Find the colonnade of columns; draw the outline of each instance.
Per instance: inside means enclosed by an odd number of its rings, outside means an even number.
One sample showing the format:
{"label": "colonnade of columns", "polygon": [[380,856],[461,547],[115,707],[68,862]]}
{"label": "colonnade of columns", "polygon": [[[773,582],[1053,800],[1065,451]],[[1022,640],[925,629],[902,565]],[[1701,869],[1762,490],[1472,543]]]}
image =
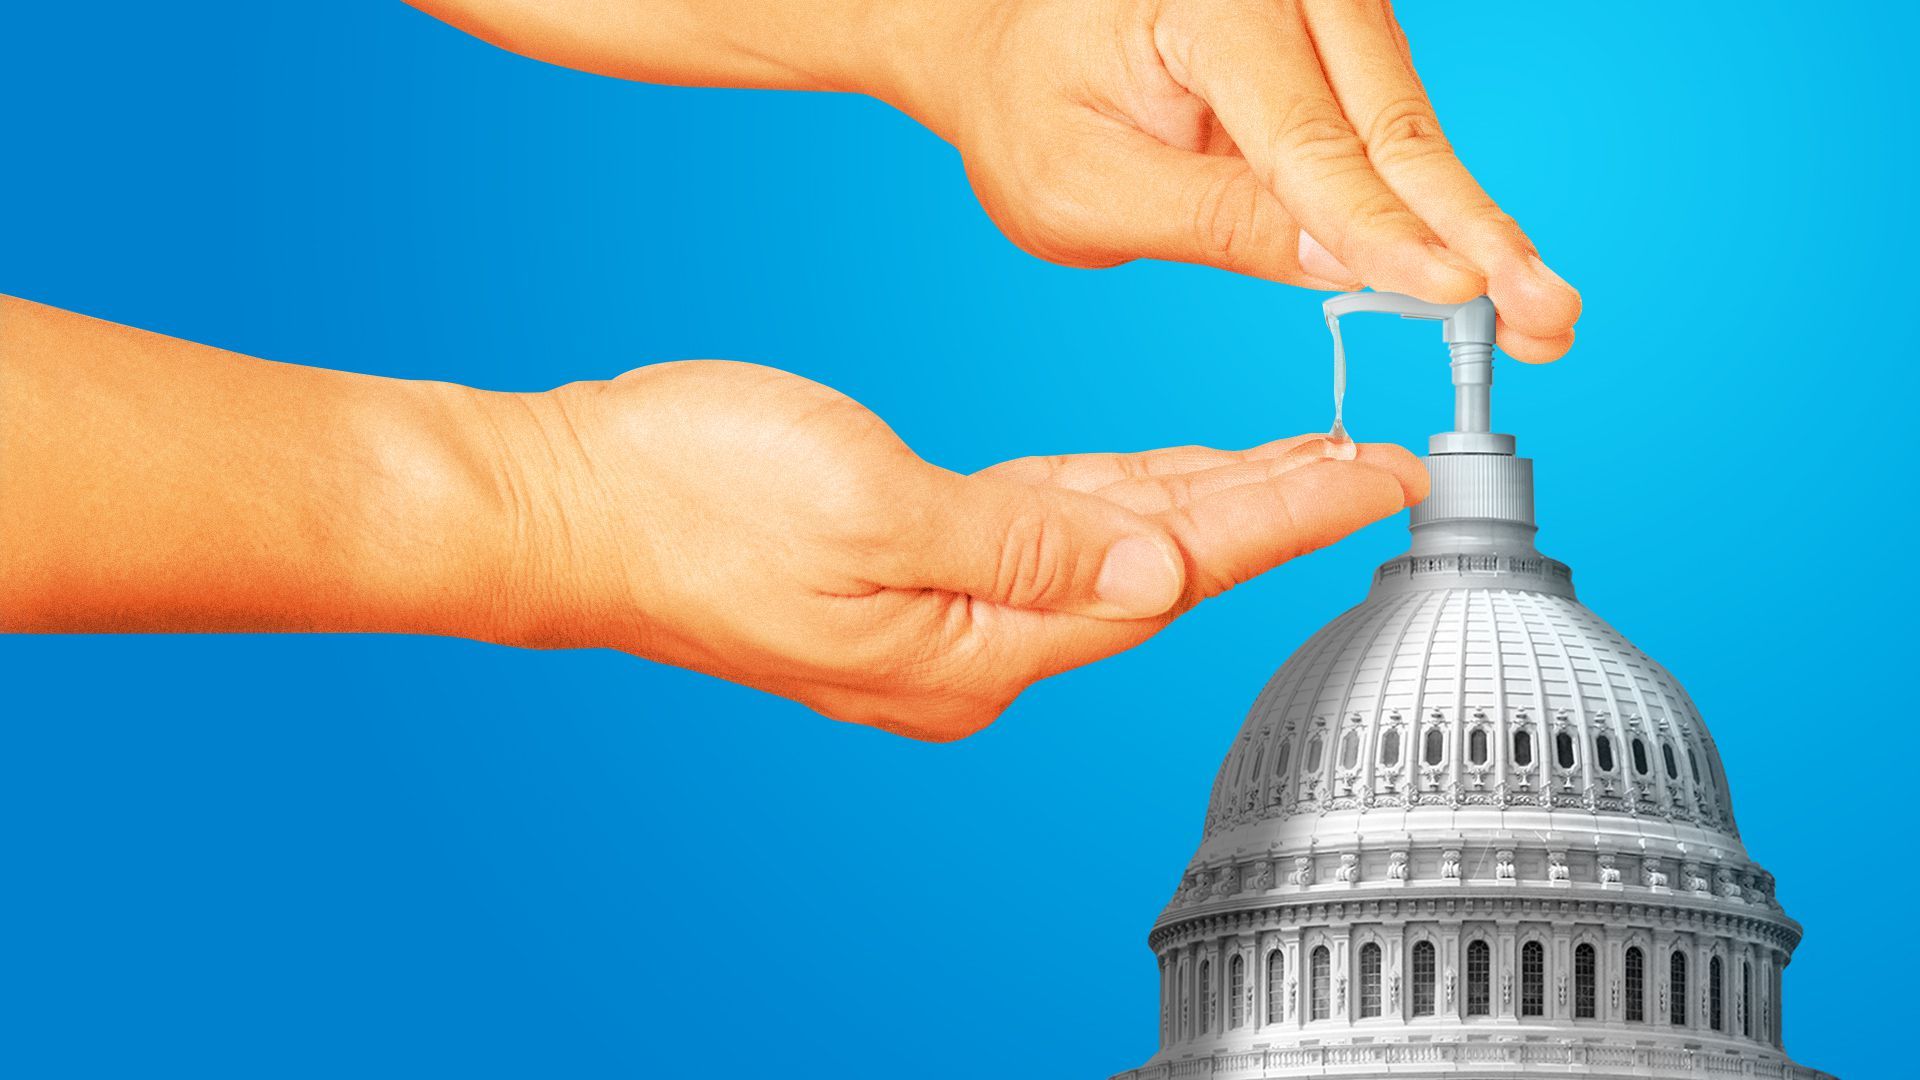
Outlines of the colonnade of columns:
{"label": "colonnade of columns", "polygon": [[[1350,1027],[1363,1029],[1433,1023],[1589,1025],[1713,1034],[1780,1048],[1782,951],[1762,943],[1729,936],[1626,926],[1518,921],[1408,922],[1291,928],[1242,933],[1169,948],[1160,954],[1162,1047]],[[1581,946],[1593,949],[1591,981],[1575,966]],[[1715,1029],[1711,972],[1719,960],[1719,1027]],[[1528,943],[1540,944],[1538,975],[1523,960]],[[1486,969],[1469,963],[1476,942],[1486,945]],[[1629,950],[1638,950],[1638,1003],[1629,966]],[[1431,947],[1431,970],[1414,962],[1422,944]],[[1675,982],[1674,954],[1684,957],[1684,979]],[[1683,984],[1684,1001],[1675,1008],[1676,986]]]}

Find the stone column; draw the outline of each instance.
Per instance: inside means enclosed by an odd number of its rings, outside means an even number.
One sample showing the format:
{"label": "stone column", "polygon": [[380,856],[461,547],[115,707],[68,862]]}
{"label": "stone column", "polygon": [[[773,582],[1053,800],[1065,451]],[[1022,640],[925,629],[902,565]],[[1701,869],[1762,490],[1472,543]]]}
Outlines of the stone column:
{"label": "stone column", "polygon": [[1518,1017],[1521,992],[1519,975],[1518,936],[1516,927],[1503,923],[1496,928],[1496,936],[1493,947],[1491,980],[1492,1012],[1494,1017],[1509,1020]]}

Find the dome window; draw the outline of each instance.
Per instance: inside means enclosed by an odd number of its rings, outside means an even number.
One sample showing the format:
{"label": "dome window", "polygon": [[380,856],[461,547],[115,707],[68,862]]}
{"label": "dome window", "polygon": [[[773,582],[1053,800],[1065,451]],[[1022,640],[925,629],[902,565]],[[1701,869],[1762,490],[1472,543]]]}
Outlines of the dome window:
{"label": "dome window", "polygon": [[1436,766],[1441,764],[1444,758],[1445,746],[1445,735],[1438,727],[1428,729],[1424,738],[1424,752],[1423,761],[1430,766]]}
{"label": "dome window", "polygon": [[1467,969],[1466,1012],[1468,1016],[1490,1016],[1490,947],[1485,940],[1475,940],[1467,946]]}
{"label": "dome window", "polygon": [[1213,1007],[1212,969],[1210,960],[1202,960],[1198,970],[1199,1010],[1199,1033],[1205,1034],[1211,1031]]}
{"label": "dome window", "polygon": [[1360,992],[1359,999],[1361,1018],[1376,1018],[1382,1016],[1381,971],[1382,948],[1376,943],[1370,942],[1362,946],[1360,953]]}
{"label": "dome window", "polygon": [[1483,765],[1487,763],[1488,757],[1488,737],[1485,729],[1476,727],[1469,733],[1468,759],[1472,765]]}
{"label": "dome window", "polygon": [[1545,979],[1544,946],[1538,941],[1528,941],[1521,949],[1521,1015],[1529,1017],[1544,1017]]}
{"label": "dome window", "polygon": [[1245,964],[1243,957],[1237,954],[1229,960],[1228,1013],[1228,1023],[1230,1028],[1239,1028],[1246,1022],[1244,1000],[1246,991]]}
{"label": "dome window", "polygon": [[1305,770],[1310,774],[1316,772],[1320,769],[1323,753],[1323,737],[1317,733],[1309,741],[1306,752]]}
{"label": "dome window", "polygon": [[1532,740],[1530,732],[1523,728],[1515,732],[1513,736],[1513,760],[1517,766],[1526,767],[1532,765],[1534,756]]}
{"label": "dome window", "polygon": [[1608,773],[1613,772],[1615,764],[1611,741],[1606,734],[1597,735],[1595,742],[1596,763],[1600,771]]}
{"label": "dome window", "polygon": [[1574,950],[1574,1014],[1576,1019],[1594,1019],[1597,1013],[1596,972],[1596,950],[1592,944],[1581,944]]}
{"label": "dome window", "polygon": [[1268,954],[1266,968],[1266,993],[1265,1016],[1266,1024],[1277,1024],[1282,1022],[1285,999],[1285,956],[1283,950],[1275,949]]}
{"label": "dome window", "polygon": [[1637,774],[1644,776],[1649,772],[1649,765],[1644,741],[1636,736],[1632,741],[1631,748],[1635,770]]}
{"label": "dome window", "polygon": [[1436,952],[1433,942],[1423,940],[1414,945],[1412,953],[1412,991],[1411,1014],[1416,1017],[1434,1015],[1436,1002]]}
{"label": "dome window", "polygon": [[1572,769],[1576,762],[1574,741],[1570,732],[1562,731],[1555,735],[1556,760],[1561,769]]}
{"label": "dome window", "polygon": [[1286,772],[1290,748],[1290,743],[1283,742],[1276,757],[1275,776],[1284,776]]}
{"label": "dome window", "polygon": [[1701,772],[1696,753],[1693,747],[1689,746],[1687,749],[1687,755],[1691,773],[1694,783],[1698,786],[1701,782]]}
{"label": "dome window", "polygon": [[1669,1021],[1672,1026],[1683,1027],[1687,1022],[1687,961],[1684,952],[1676,950],[1670,955],[1670,977],[1669,996],[1670,1012]]}
{"label": "dome window", "polygon": [[1711,1029],[1717,1031],[1723,1030],[1723,965],[1720,956],[1714,956],[1709,959],[1708,974],[1708,1024]]}
{"label": "dome window", "polygon": [[1752,1037],[1752,968],[1750,962],[1743,960],[1741,966],[1741,997],[1740,1014],[1741,1036]]}
{"label": "dome window", "polygon": [[1400,734],[1398,728],[1390,728],[1381,736],[1380,765],[1389,767],[1397,765],[1400,754]]}
{"label": "dome window", "polygon": [[1311,953],[1310,964],[1310,1020],[1324,1020],[1330,1016],[1329,1002],[1330,956],[1328,948],[1323,945],[1314,947]]}
{"label": "dome window", "polygon": [[1342,769],[1351,769],[1356,767],[1358,763],[1359,745],[1360,740],[1358,731],[1350,730],[1344,734],[1341,744],[1339,763]]}
{"label": "dome window", "polygon": [[1645,1023],[1645,972],[1644,953],[1638,946],[1627,947],[1624,960],[1625,1018],[1628,1022]]}
{"label": "dome window", "polygon": [[1676,759],[1671,744],[1663,743],[1661,747],[1667,776],[1671,779],[1678,779],[1678,771]]}

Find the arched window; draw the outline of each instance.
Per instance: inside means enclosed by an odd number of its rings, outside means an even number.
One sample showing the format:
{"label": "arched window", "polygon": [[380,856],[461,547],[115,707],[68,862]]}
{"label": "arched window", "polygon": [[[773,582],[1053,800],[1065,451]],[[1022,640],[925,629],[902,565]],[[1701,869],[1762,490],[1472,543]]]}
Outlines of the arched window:
{"label": "arched window", "polygon": [[1661,747],[1667,776],[1671,779],[1678,779],[1678,770],[1676,760],[1671,744],[1663,743]]}
{"label": "arched window", "polygon": [[1670,1012],[1669,1021],[1672,1026],[1685,1026],[1687,1022],[1687,963],[1685,953],[1676,949],[1670,956],[1670,974],[1669,997]]}
{"label": "arched window", "polygon": [[1539,941],[1529,941],[1523,945],[1521,955],[1521,1016],[1544,1016],[1545,993],[1544,948]]}
{"label": "arched window", "polygon": [[1266,968],[1266,995],[1265,1016],[1267,1024],[1279,1024],[1284,1018],[1285,992],[1285,958],[1283,950],[1275,949],[1268,954]]}
{"label": "arched window", "polygon": [[1574,1014],[1576,1019],[1592,1019],[1596,1017],[1596,950],[1591,944],[1581,944],[1574,949]]}
{"label": "arched window", "polygon": [[1290,754],[1290,742],[1283,741],[1278,752],[1274,771],[1276,776],[1282,777],[1286,775],[1287,764]]}
{"label": "arched window", "polygon": [[1743,960],[1741,971],[1741,989],[1740,1022],[1742,1037],[1752,1037],[1752,968],[1750,962]]}
{"label": "arched window", "polygon": [[1310,774],[1318,771],[1321,764],[1323,749],[1323,741],[1321,735],[1317,733],[1309,741],[1306,752],[1305,770]]}
{"label": "arched window", "polygon": [[1595,742],[1596,764],[1600,771],[1610,773],[1614,770],[1614,757],[1610,739],[1606,734],[1597,735]]}
{"label": "arched window", "polygon": [[1263,763],[1265,751],[1265,746],[1263,745],[1257,748],[1250,768],[1250,776],[1253,780],[1258,781],[1260,777],[1261,766]]}
{"label": "arched window", "polygon": [[1435,727],[1427,729],[1424,739],[1424,755],[1423,759],[1426,764],[1432,766],[1441,764],[1444,757],[1445,737],[1441,729]]}
{"label": "arched window", "polygon": [[1434,943],[1428,941],[1419,941],[1413,946],[1411,967],[1412,973],[1412,1015],[1417,1017],[1434,1015],[1436,1003],[1436,955]]}
{"label": "arched window", "polygon": [[1708,971],[1708,1022],[1711,1029],[1717,1031],[1723,1030],[1723,967],[1721,958],[1717,955],[1710,957]]}
{"label": "arched window", "polygon": [[1315,946],[1310,955],[1310,1020],[1326,1020],[1330,1016],[1329,1003],[1330,955],[1327,946]]}
{"label": "arched window", "polygon": [[1572,735],[1568,732],[1562,731],[1555,736],[1556,759],[1559,766],[1564,769],[1570,769],[1574,767],[1575,761],[1575,747]]}
{"label": "arched window", "polygon": [[1380,765],[1390,767],[1397,764],[1400,752],[1400,734],[1398,728],[1390,728],[1381,736],[1380,751]]}
{"label": "arched window", "polygon": [[1645,985],[1644,954],[1638,946],[1626,948],[1624,964],[1625,1019],[1630,1022],[1645,1022]]}
{"label": "arched window", "polygon": [[1490,947],[1485,940],[1477,940],[1469,943],[1467,950],[1467,974],[1466,1011],[1468,1016],[1490,1016]]}
{"label": "arched window", "polygon": [[1469,733],[1468,757],[1471,764],[1478,765],[1486,764],[1488,758],[1488,737],[1486,731],[1482,728],[1475,728]]}
{"label": "arched window", "polygon": [[1243,956],[1236,954],[1230,958],[1228,972],[1228,1024],[1230,1028],[1240,1028],[1245,1022],[1245,996],[1247,991]]}
{"label": "arched window", "polygon": [[1631,748],[1634,766],[1636,773],[1643,776],[1648,773],[1649,765],[1644,741],[1637,737],[1632,740]]}
{"label": "arched window", "polygon": [[1199,1030],[1203,1035],[1211,1030],[1213,1015],[1213,999],[1211,960],[1202,960],[1199,967],[1198,983],[1199,1003]]}
{"label": "arched window", "polygon": [[1361,1018],[1382,1016],[1381,973],[1381,949],[1378,944],[1370,942],[1362,946],[1360,953],[1360,988],[1359,1001]]}
{"label": "arched window", "polygon": [[1701,772],[1695,750],[1692,746],[1688,746],[1686,750],[1693,782],[1697,785],[1701,783]]}
{"label": "arched window", "polygon": [[1339,763],[1342,768],[1350,769],[1355,767],[1358,762],[1359,746],[1359,735],[1357,731],[1349,729],[1342,738]]}
{"label": "arched window", "polygon": [[1520,729],[1513,734],[1513,760],[1517,766],[1530,766],[1533,761],[1533,747],[1530,732],[1524,729]]}

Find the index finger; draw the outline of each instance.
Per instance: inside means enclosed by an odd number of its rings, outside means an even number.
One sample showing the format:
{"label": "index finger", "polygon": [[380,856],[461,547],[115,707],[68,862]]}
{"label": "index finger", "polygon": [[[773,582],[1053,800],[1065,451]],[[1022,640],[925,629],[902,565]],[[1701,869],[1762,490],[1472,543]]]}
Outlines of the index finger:
{"label": "index finger", "polygon": [[[1544,265],[1522,228],[1496,205],[1454,153],[1406,52],[1391,12],[1385,4],[1309,3],[1306,19],[1326,77],[1346,116],[1355,123],[1369,159],[1382,180],[1454,250],[1467,257],[1486,274],[1489,292],[1510,336],[1501,344],[1524,360],[1550,359],[1566,348],[1550,349],[1570,332],[1581,309],[1579,294]],[[1513,333],[1533,341],[1511,341]]]}
{"label": "index finger", "polygon": [[1191,0],[1170,6],[1155,27],[1155,46],[1172,77],[1206,102],[1256,175],[1309,234],[1368,284],[1378,289],[1404,292],[1435,302],[1462,302],[1482,293],[1485,283],[1479,271],[1443,245],[1438,235],[1387,186],[1368,160],[1364,144],[1343,112],[1323,73],[1307,25],[1291,7],[1252,0]]}

